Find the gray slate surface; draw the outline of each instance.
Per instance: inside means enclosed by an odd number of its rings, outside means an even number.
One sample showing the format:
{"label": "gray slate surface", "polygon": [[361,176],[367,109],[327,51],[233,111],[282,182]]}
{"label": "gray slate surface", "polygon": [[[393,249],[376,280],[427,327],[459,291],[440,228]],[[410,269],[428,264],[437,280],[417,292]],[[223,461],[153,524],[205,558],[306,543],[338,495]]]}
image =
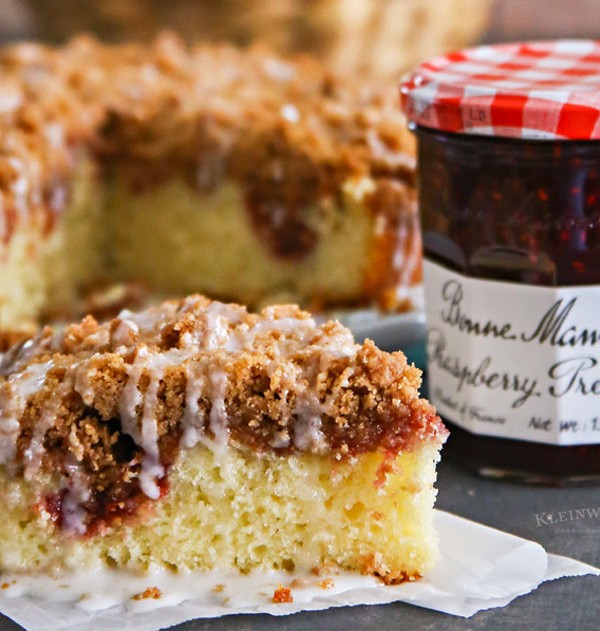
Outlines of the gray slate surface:
{"label": "gray slate surface", "polygon": [[[478,629],[508,630],[519,629],[555,629],[581,631],[600,631],[600,579],[593,577],[581,577],[546,583],[533,593],[518,599],[504,608],[479,613],[465,620],[403,604],[347,608],[276,618],[264,615],[248,616],[232,616],[215,620],[190,622],[175,628],[179,631],[225,631],[231,629],[238,631],[309,631],[318,630],[345,631],[349,629],[396,629],[411,628],[446,631]],[[543,513],[600,507],[600,488],[554,489],[527,487],[505,482],[478,479],[448,463],[440,465],[438,506],[451,512],[538,542],[550,552],[569,556],[600,567],[600,516],[545,525]],[[17,631],[22,628],[0,615],[0,631]]]}

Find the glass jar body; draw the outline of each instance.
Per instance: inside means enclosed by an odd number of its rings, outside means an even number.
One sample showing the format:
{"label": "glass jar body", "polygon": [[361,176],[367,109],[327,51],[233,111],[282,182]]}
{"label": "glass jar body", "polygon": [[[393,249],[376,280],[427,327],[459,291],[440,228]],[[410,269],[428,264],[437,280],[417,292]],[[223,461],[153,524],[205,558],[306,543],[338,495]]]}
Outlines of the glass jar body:
{"label": "glass jar body", "polygon": [[[588,294],[597,288],[600,297],[600,141],[527,140],[445,133],[420,127],[417,131],[419,162],[419,194],[425,259],[465,278],[546,288],[587,287]],[[485,476],[509,477],[531,482],[559,485],[600,481],[600,433],[596,443],[563,445],[537,442],[535,438],[516,440],[513,436],[481,435],[441,412],[452,433],[446,451],[448,457]],[[546,319],[548,341],[545,346],[532,344],[530,353],[547,353],[551,343],[561,339],[550,334],[551,323],[558,332],[558,326]],[[589,405],[600,408],[600,396],[590,397]],[[588,330],[590,344],[596,341],[593,331]],[[596,348],[586,348],[585,353],[597,353]],[[436,391],[435,381],[429,385],[431,393]],[[439,306],[428,304],[428,312]]]}

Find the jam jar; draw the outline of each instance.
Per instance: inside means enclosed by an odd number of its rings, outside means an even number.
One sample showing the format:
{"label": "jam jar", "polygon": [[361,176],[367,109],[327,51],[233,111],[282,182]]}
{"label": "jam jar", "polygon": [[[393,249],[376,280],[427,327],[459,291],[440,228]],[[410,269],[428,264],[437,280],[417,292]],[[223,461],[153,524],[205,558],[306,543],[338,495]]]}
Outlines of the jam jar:
{"label": "jam jar", "polygon": [[401,103],[418,142],[419,195],[424,256],[429,396],[452,432],[445,455],[483,476],[511,478],[532,483],[562,485],[600,482],[600,41],[562,40],[481,47],[458,52],[423,64],[401,82]]}

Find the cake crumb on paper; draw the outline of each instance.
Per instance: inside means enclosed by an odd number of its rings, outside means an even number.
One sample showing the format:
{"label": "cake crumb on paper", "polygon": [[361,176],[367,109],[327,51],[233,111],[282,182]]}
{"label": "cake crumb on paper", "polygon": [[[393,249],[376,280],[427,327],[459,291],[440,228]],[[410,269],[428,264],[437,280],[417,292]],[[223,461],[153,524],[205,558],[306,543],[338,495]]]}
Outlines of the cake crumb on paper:
{"label": "cake crumb on paper", "polygon": [[131,599],[136,600],[153,599],[157,600],[161,598],[162,594],[161,590],[156,587],[149,587],[143,592],[134,595]]}
{"label": "cake crumb on paper", "polygon": [[293,597],[291,589],[280,585],[274,592],[272,599],[273,603],[293,603]]}
{"label": "cake crumb on paper", "polygon": [[333,579],[329,577],[323,580],[316,584],[320,587],[320,588],[324,590],[328,590],[334,587],[335,584]]}

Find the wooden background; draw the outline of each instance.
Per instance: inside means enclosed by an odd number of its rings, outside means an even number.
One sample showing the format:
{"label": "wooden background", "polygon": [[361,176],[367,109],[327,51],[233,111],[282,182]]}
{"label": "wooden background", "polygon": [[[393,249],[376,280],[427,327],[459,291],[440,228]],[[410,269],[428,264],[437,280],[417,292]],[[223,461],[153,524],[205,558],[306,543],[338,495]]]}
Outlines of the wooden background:
{"label": "wooden background", "polygon": [[[488,29],[483,36],[483,41],[495,42],[533,38],[564,37],[589,37],[600,38],[600,0],[495,0]],[[36,15],[45,0],[0,0],[0,40],[4,40],[35,35]],[[60,21],[62,17],[56,16],[56,20]],[[345,0],[350,4],[354,0]]]}
{"label": "wooden background", "polygon": [[588,37],[600,40],[600,0],[495,0],[488,29],[483,37],[484,41],[492,42],[565,37]]}

